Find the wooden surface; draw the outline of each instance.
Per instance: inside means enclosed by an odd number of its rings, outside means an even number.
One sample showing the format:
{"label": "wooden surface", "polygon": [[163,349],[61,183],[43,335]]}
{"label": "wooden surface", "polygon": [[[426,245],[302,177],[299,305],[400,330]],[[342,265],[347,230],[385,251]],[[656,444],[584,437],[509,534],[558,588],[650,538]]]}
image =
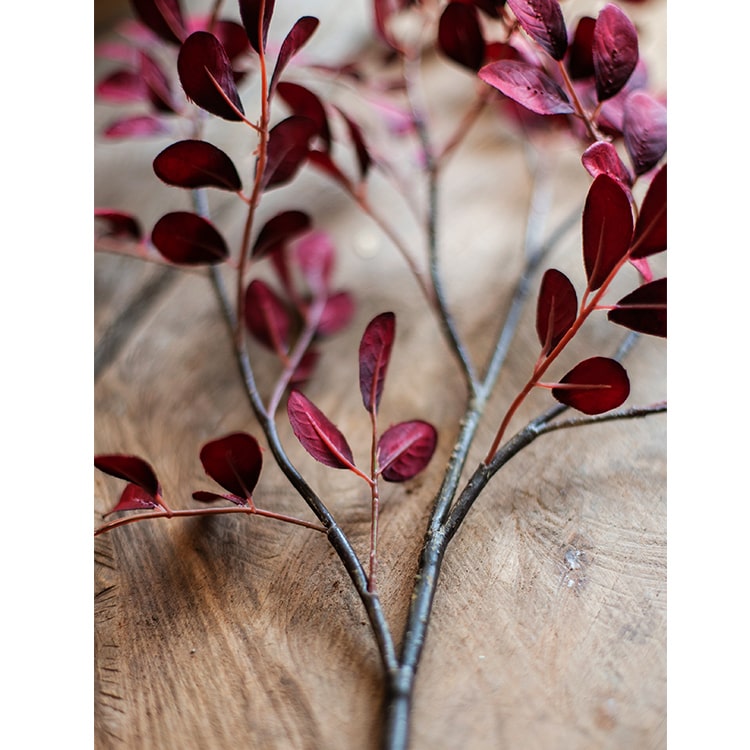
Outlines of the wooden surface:
{"label": "wooden surface", "polygon": [[[666,748],[666,417],[546,435],[517,457],[497,476],[471,513],[447,554],[417,685],[413,721],[412,750],[521,748],[525,750]],[[361,605],[323,536],[262,518],[220,517],[131,525],[97,539],[95,570],[95,731],[97,748],[369,750],[376,747],[382,691],[380,665]],[[368,424],[357,386],[356,347],[367,320],[384,309],[396,311],[399,331],[382,403],[383,423],[412,417],[432,420],[440,430],[439,448],[429,471],[410,484],[386,486],[381,524],[381,595],[397,635],[404,619],[427,513],[462,412],[462,382],[414,283],[386,239],[327,181],[306,172],[291,186],[269,194],[262,217],[288,206],[305,209],[333,234],[341,253],[335,279],[357,294],[358,310],[349,331],[330,340],[308,395],[338,424],[360,457],[368,451]],[[202,443],[236,429],[259,433],[240,385],[225,329],[205,275],[190,272],[168,283],[127,329],[123,347],[95,382],[96,451],[136,453],[153,462],[172,506],[188,507],[192,490],[212,488],[197,459]],[[441,205],[442,251],[451,303],[474,356],[480,360],[496,328],[519,261],[530,183],[515,142],[493,117],[485,117],[447,170]],[[96,203],[136,211],[148,227],[163,212],[188,207],[187,196],[158,184],[150,170],[151,159],[169,140],[134,144],[97,144]],[[369,533],[369,501],[356,479],[318,465],[301,450],[283,419],[279,427],[291,457],[327,503],[364,557]],[[96,260],[96,338],[101,338],[160,270],[129,259],[101,255]],[[531,306],[468,465],[480,459],[509,400],[521,385],[537,354]],[[665,397],[664,344],[644,340],[628,363],[635,405]],[[436,61],[429,71],[428,93],[438,135],[450,131],[447,118],[464,106],[459,74]],[[563,148],[552,184],[557,205],[549,227],[582,199],[588,183],[574,148]],[[256,495],[259,504],[282,512],[311,517],[268,459]],[[612,352],[621,334],[604,323],[587,328],[571,357]],[[581,283],[580,238],[574,229],[550,260]],[[227,198],[211,194],[212,206],[229,240],[238,238],[244,211]],[[372,192],[416,249],[420,237],[382,183],[375,179]],[[96,474],[94,524],[115,501],[122,483]],[[658,24],[643,46],[662,40],[663,4],[657,3],[640,15]],[[541,393],[529,403],[517,425],[549,403]],[[259,353],[260,386],[269,384],[271,363]],[[111,109],[97,108],[97,128],[112,117]]]}

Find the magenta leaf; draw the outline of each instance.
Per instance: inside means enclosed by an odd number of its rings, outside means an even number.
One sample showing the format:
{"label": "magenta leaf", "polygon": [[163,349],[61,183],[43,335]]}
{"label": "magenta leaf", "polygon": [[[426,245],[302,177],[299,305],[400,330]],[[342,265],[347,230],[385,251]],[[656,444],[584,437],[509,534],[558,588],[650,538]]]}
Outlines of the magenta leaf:
{"label": "magenta leaf", "polygon": [[273,127],[270,132],[267,151],[267,159],[262,182],[265,190],[282,185],[291,181],[307,158],[310,140],[317,132],[317,125],[310,119],[294,115],[283,120]]}
{"label": "magenta leaf", "polygon": [[667,247],[667,167],[665,163],[656,174],[648,188],[641,207],[635,227],[632,257],[637,259],[665,251]]}
{"label": "magenta leaf", "polygon": [[136,116],[130,116],[119,119],[107,126],[103,132],[104,136],[112,139],[119,138],[140,137],[160,134],[168,132],[168,129],[162,120],[156,117],[149,115],[138,115]]}
{"label": "magenta leaf", "polygon": [[246,289],[244,309],[245,315],[245,323],[249,332],[263,345],[281,355],[285,355],[288,351],[293,319],[287,306],[266,282],[260,279],[253,279]]}
{"label": "magenta leaf", "polygon": [[578,22],[567,54],[566,65],[572,80],[580,80],[594,76],[593,50],[592,50],[594,30],[596,19],[584,15]]}
{"label": "magenta leaf", "polygon": [[309,40],[319,25],[319,20],[311,16],[306,16],[298,19],[282,43],[271,79],[269,86],[269,99],[272,95],[281,75],[291,59]]}
{"label": "magenta leaf", "polygon": [[250,44],[256,52],[260,53],[261,49],[265,51],[268,31],[274,8],[275,0],[266,0],[264,6],[262,22],[260,17],[261,9],[261,0],[239,0],[239,6],[241,18],[244,27]]}
{"label": "magenta leaf", "polygon": [[287,409],[290,422],[293,432],[304,448],[314,459],[327,466],[338,469],[352,469],[354,465],[354,459],[350,448],[344,436],[332,422],[306,397],[300,391],[292,390],[288,400]]}
{"label": "magenta leaf", "polygon": [[601,11],[597,17],[594,31],[592,48],[597,96],[600,102],[610,98],[616,94],[624,87],[634,70],[639,58],[638,41],[636,29],[628,17],[616,5],[608,4]]}
{"label": "magenta leaf", "polygon": [[148,96],[148,89],[140,75],[130,70],[117,70],[104,78],[96,85],[95,92],[98,97],[105,101],[119,104],[145,101]]}
{"label": "magenta leaf", "polygon": [[449,2],[442,12],[439,22],[437,44],[439,50],[449,58],[460,65],[476,72],[480,69],[485,60],[485,53],[486,47],[478,17],[477,9],[473,6],[462,2]]}
{"label": "magenta leaf", "polygon": [[153,58],[141,51],[139,55],[140,76],[146,87],[149,100],[156,110],[163,112],[175,112],[176,108],[170,87],[169,79],[160,66]]}
{"label": "magenta leaf", "polygon": [[539,69],[523,61],[507,60],[499,60],[482,67],[478,74],[481,79],[524,107],[540,115],[570,114],[575,111],[566,94],[556,82]]}
{"label": "magenta leaf", "polygon": [[133,483],[128,483],[121,494],[118,503],[109,511],[103,514],[105,518],[114,513],[122,511],[141,510],[148,510],[163,507],[154,496],[143,488]]}
{"label": "magenta leaf", "polygon": [[360,126],[338,107],[337,109],[344,120],[354,147],[359,170],[360,180],[364,180],[372,164],[372,160]]}
{"label": "magenta leaf", "polygon": [[297,264],[310,290],[316,294],[324,294],[328,289],[335,258],[335,249],[330,234],[322,230],[316,230],[305,233],[294,242],[294,251]]}
{"label": "magenta leaf", "polygon": [[567,33],[562,10],[557,0],[507,0],[507,4],[513,12],[523,30],[553,58],[558,61],[562,60],[565,55],[568,44]]}
{"label": "magenta leaf", "polygon": [[261,257],[281,246],[295,237],[309,230],[312,224],[310,216],[304,212],[296,210],[288,210],[276,215],[267,221],[260,231],[253,246],[252,257]]}
{"label": "magenta leaf", "polygon": [[623,131],[625,146],[633,164],[636,175],[641,175],[654,168],[667,150],[667,114],[666,107],[643,91],[635,91],[625,100],[623,116]]}
{"label": "magenta leaf", "polygon": [[548,355],[573,325],[577,317],[578,307],[577,295],[573,284],[565,274],[555,269],[548,269],[542,279],[537,306],[536,330],[542,347],[542,354]]}
{"label": "magenta leaf", "polygon": [[317,134],[321,139],[327,153],[331,147],[331,133],[325,109],[319,98],[312,92],[299,84],[282,81],[277,84],[277,93],[286,103],[294,115],[305,117],[316,123],[317,129]]}
{"label": "magenta leaf", "polygon": [[320,358],[320,352],[313,349],[308,349],[304,354],[301,359],[290,380],[290,385],[294,387],[300,387],[307,383],[314,371]]}
{"label": "magenta leaf", "polygon": [[210,503],[219,500],[227,500],[239,506],[247,507],[249,504],[245,498],[229,493],[216,493],[208,491],[196,491],[191,494],[194,500],[205,503]]}
{"label": "magenta leaf", "polygon": [[595,178],[589,190],[583,212],[583,255],[589,290],[594,291],[600,287],[629,250],[633,231],[633,220],[629,198],[621,184],[616,180],[604,173]]}
{"label": "magenta leaf", "polygon": [[173,144],[165,149],[154,159],[153,168],[156,175],[167,184],[185,188],[215,187],[231,191],[239,191],[242,187],[241,181],[233,162],[225,152],[210,143],[199,140],[184,140]]}
{"label": "magenta leaf", "polygon": [[666,338],[667,334],[667,278],[661,278],[641,286],[618,301],[614,308],[608,312],[608,319],[617,324],[638,332]]}
{"label": "magenta leaf", "polygon": [[110,209],[95,209],[95,219],[99,222],[102,227],[98,236],[108,236],[118,238],[131,239],[139,241],[143,238],[143,233],[140,225],[136,218],[130,214]]}
{"label": "magenta leaf", "polygon": [[165,41],[176,44],[180,44],[187,34],[179,0],[131,0],[132,6],[137,17],[150,29]]}
{"label": "magenta leaf", "polygon": [[594,178],[601,174],[606,174],[629,188],[633,183],[633,177],[619,156],[616,149],[610,142],[598,141],[586,149],[582,156],[582,164],[589,174]]}
{"label": "magenta leaf", "polygon": [[337,292],[327,298],[320,320],[317,327],[317,334],[321,336],[328,336],[336,333],[345,327],[352,320],[355,310],[355,306],[354,301],[349,293],[345,292]]}
{"label": "magenta leaf", "polygon": [[160,253],[171,262],[184,265],[213,264],[224,261],[229,255],[227,246],[222,236],[210,222],[199,215],[189,212],[173,212],[165,215],[158,220],[152,231],[151,240]]}
{"label": "magenta leaf", "polygon": [[149,463],[137,456],[122,454],[101,454],[94,457],[94,464],[97,469],[109,475],[126,481],[141,488],[153,498],[161,494],[161,488],[155,472]]}
{"label": "magenta leaf", "polygon": [[552,395],[557,401],[590,415],[600,414],[620,406],[628,397],[630,390],[629,378],[623,366],[615,360],[604,357],[594,357],[581,362],[565,375],[557,386],[552,389]]}
{"label": "magenta leaf", "polygon": [[262,465],[261,449],[256,439],[247,433],[237,432],[206,443],[200,451],[200,460],[207,475],[232,494],[249,500],[258,481]]}
{"label": "magenta leaf", "polygon": [[231,62],[221,42],[211,33],[204,31],[196,31],[188,37],[182,45],[178,56],[177,67],[179,78],[187,97],[204,110],[229,121],[242,121],[244,112],[235,83]]}
{"label": "magenta leaf", "polygon": [[437,432],[432,425],[423,421],[415,420],[394,425],[383,433],[378,442],[377,449],[378,469],[384,480],[391,482],[402,482],[411,479],[425,468],[433,456],[437,442]]}
{"label": "magenta leaf", "polygon": [[395,315],[391,312],[385,312],[377,316],[368,324],[360,342],[359,353],[359,375],[360,389],[364,405],[368,412],[376,413],[382,393],[386,373],[395,336]]}

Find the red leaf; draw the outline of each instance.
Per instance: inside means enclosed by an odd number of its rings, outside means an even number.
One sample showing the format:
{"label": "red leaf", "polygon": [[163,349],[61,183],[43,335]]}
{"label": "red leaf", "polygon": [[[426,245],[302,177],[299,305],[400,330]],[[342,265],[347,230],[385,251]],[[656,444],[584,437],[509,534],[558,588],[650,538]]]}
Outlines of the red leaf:
{"label": "red leaf", "polygon": [[266,165],[262,182],[265,190],[282,185],[292,180],[306,159],[309,149],[309,141],[316,133],[316,124],[311,120],[305,117],[291,116],[280,122],[271,129],[269,136]]}
{"label": "red leaf", "polygon": [[148,98],[148,90],[142,78],[137,74],[128,70],[118,70],[105,77],[96,85],[95,94],[105,101],[118,104],[123,103],[141,102]]}
{"label": "red leaf", "polygon": [[328,288],[333,268],[335,256],[335,249],[330,235],[322,229],[305,233],[294,241],[294,251],[297,264],[310,290],[316,294],[325,293]]}
{"label": "red leaf", "polygon": [[473,71],[478,71],[484,62],[486,47],[479,21],[477,11],[474,6],[461,2],[450,2],[444,9],[439,22],[437,43],[438,49],[455,62]]}
{"label": "red leaf", "polygon": [[628,397],[630,390],[629,380],[625,369],[615,360],[603,357],[593,357],[580,363],[562,378],[559,385],[551,390],[553,397],[560,402],[589,415],[599,414],[620,406]]}
{"label": "red leaf", "polygon": [[132,483],[128,483],[122,493],[117,504],[109,511],[102,516],[106,517],[116,512],[136,510],[147,510],[161,507],[161,505],[154,496],[141,487]]}
{"label": "red leaf", "polygon": [[294,210],[289,210],[278,214],[266,222],[260,231],[253,246],[252,257],[260,257],[310,229],[312,223],[309,215],[305,212]]}
{"label": "red leaf", "polygon": [[[243,26],[233,21],[227,20],[217,20],[214,24],[212,31],[223,46],[229,59],[233,63],[242,55],[249,53],[250,47],[248,38]],[[238,72],[235,71],[235,78]]]}
{"label": "red leaf", "polygon": [[262,279],[254,279],[248,286],[246,291],[244,308],[246,325],[250,333],[263,345],[281,355],[285,355],[288,351],[290,334],[293,322],[289,309],[282,299]]}
{"label": "red leaf", "polygon": [[539,69],[525,62],[510,60],[501,60],[489,64],[480,69],[478,74],[481,79],[526,108],[541,115],[569,114],[575,111],[566,94],[559,85]]}
{"label": "red leaf", "polygon": [[267,39],[268,30],[273,12],[275,0],[266,0],[264,6],[261,34],[259,36],[259,27],[261,26],[260,13],[261,0],[239,0],[239,6],[241,18],[249,41],[254,50],[259,53],[261,52],[261,46],[260,39],[262,39],[262,49],[265,50]]}
{"label": "red leaf", "polygon": [[181,46],[177,63],[178,75],[187,97],[200,107],[217,116],[230,121],[241,121],[244,110],[236,86],[230,60],[221,42],[211,33],[204,31],[197,31],[190,35]]}
{"label": "red leaf", "polygon": [[568,44],[567,33],[562,10],[557,0],[507,0],[507,4],[513,12],[524,31],[556,60],[561,61],[565,55]]}
{"label": "red leaf", "polygon": [[641,286],[618,301],[615,307],[608,312],[608,320],[638,332],[667,338],[667,278],[662,278]]}
{"label": "red leaf", "polygon": [[155,174],[167,184],[185,188],[215,187],[231,191],[239,191],[242,187],[240,178],[232,161],[226,153],[210,143],[199,140],[185,140],[173,144],[161,152],[154,160],[153,167]]}
{"label": "red leaf", "polygon": [[306,383],[312,375],[316,367],[320,357],[320,353],[316,350],[312,349],[308,349],[304,354],[301,359],[290,380],[290,385],[300,387]]}
{"label": "red leaf", "polygon": [[578,304],[576,292],[572,283],[565,274],[555,269],[548,269],[542,279],[537,306],[536,330],[542,347],[542,352],[545,356],[550,353],[572,326],[577,318]]}
{"label": "red leaf", "polygon": [[254,489],[258,481],[262,465],[261,449],[256,439],[247,433],[237,432],[206,443],[200,451],[200,460],[207,475],[232,494],[250,500]]}
{"label": "red leaf", "polygon": [[425,468],[433,456],[437,442],[437,433],[434,427],[426,422],[415,420],[394,425],[384,432],[378,441],[377,456],[379,471],[385,481],[400,482],[411,479]]}
{"label": "red leaf", "polygon": [[120,119],[112,123],[104,130],[103,135],[108,138],[114,138],[139,137],[160,134],[168,132],[168,129],[161,119],[148,115],[140,115]]}
{"label": "red leaf", "polygon": [[665,163],[654,177],[643,200],[636,225],[634,235],[632,257],[636,259],[641,258],[667,250],[667,167]]}
{"label": "red leaf", "polygon": [[173,263],[188,265],[219,263],[226,259],[229,253],[224,239],[210,222],[196,214],[188,212],[172,212],[161,217],[153,228],[151,238],[152,242],[162,255]]}
{"label": "red leaf", "polygon": [[315,150],[309,150],[307,157],[308,161],[312,166],[316,167],[338,182],[341,186],[348,190],[352,190],[351,182],[348,178],[333,161],[328,153]]}
{"label": "red leaf", "polygon": [[344,120],[348,130],[351,139],[354,146],[359,170],[360,180],[364,180],[372,163],[372,159],[367,146],[360,126],[344,113],[341,109],[336,108]]}
{"label": "red leaf", "polygon": [[120,238],[132,239],[138,241],[142,240],[143,234],[139,222],[130,214],[109,209],[95,209],[94,216],[104,227],[98,236],[108,236]]}
{"label": "red leaf", "polygon": [[607,175],[601,173],[593,182],[588,193],[583,214],[583,255],[589,290],[594,291],[602,285],[612,271],[629,250],[633,231],[633,220],[629,198],[621,184]]}
{"label": "red leaf", "polygon": [[572,80],[579,80],[592,77],[594,72],[593,54],[592,50],[594,30],[596,19],[587,16],[581,18],[578,22],[568,52],[566,63],[568,71]]}
{"label": "red leaf", "polygon": [[239,506],[248,506],[249,504],[245,499],[230,493],[217,493],[206,491],[196,491],[191,494],[194,500],[205,503],[214,502],[218,500],[227,500]]}
{"label": "red leaf", "polygon": [[315,459],[321,463],[332,468],[343,469],[352,469],[354,465],[353,455],[345,438],[335,425],[308,399],[300,392],[295,390],[291,392],[288,400],[287,409],[290,422],[293,432],[307,452]]}
{"label": "red leaf", "polygon": [[610,142],[598,141],[591,145],[582,155],[582,164],[590,175],[595,178],[600,174],[606,174],[629,188],[633,183],[633,178],[626,166],[620,158],[615,147]]}
{"label": "red leaf", "polygon": [[623,132],[625,145],[633,164],[636,175],[641,175],[654,168],[667,150],[667,114],[666,107],[642,91],[635,91],[625,100],[623,119]]}
{"label": "red leaf", "polygon": [[351,320],[355,311],[355,304],[350,294],[346,292],[337,292],[328,297],[316,331],[318,335],[323,336],[333,335],[345,327]]}
{"label": "red leaf", "polygon": [[386,373],[395,336],[395,315],[391,312],[385,312],[375,317],[368,325],[362,337],[359,349],[359,375],[360,389],[364,405],[368,412],[376,413],[382,393]]}
{"label": "red leaf", "polygon": [[124,480],[141,488],[154,498],[161,494],[161,488],[155,472],[149,463],[137,456],[122,454],[101,454],[94,457],[94,464],[97,469],[111,476]]}
{"label": "red leaf", "polygon": [[306,16],[298,19],[282,43],[271,79],[269,86],[269,99],[272,95],[281,75],[291,59],[308,41],[319,25],[319,20],[311,16]]}
{"label": "red leaf", "polygon": [[636,29],[628,17],[616,5],[608,4],[602,9],[597,18],[594,30],[592,50],[597,96],[600,102],[610,98],[616,94],[624,87],[634,70],[639,58],[638,41]]}
{"label": "red leaf", "polygon": [[132,0],[132,6],[137,17],[150,29],[165,41],[179,45],[186,36],[185,24],[182,13],[179,0]]}
{"label": "red leaf", "polygon": [[156,110],[163,112],[176,112],[176,108],[170,87],[169,79],[160,66],[153,58],[141,51],[139,57],[140,76],[146,86],[149,100]]}
{"label": "red leaf", "polygon": [[277,85],[277,93],[286,103],[291,108],[292,114],[310,119],[317,125],[317,134],[322,140],[325,146],[325,152],[329,151],[331,146],[331,133],[325,109],[321,101],[313,92],[298,84],[281,81]]}

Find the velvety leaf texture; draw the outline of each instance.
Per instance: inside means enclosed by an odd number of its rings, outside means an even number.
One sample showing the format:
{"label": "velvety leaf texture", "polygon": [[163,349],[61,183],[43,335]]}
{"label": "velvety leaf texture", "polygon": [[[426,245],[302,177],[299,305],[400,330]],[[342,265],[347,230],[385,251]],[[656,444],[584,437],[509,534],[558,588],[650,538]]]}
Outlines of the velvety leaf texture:
{"label": "velvety leaf texture", "polygon": [[153,167],[155,174],[167,184],[185,188],[214,187],[231,191],[241,191],[242,184],[234,163],[226,153],[212,144],[198,140],[185,140],[173,144],[162,151],[154,160]]}
{"label": "velvety leaf texture", "polygon": [[131,0],[131,4],[136,15],[145,25],[165,41],[179,45],[186,36],[185,24],[179,0]]}
{"label": "velvety leaf texture", "polygon": [[247,287],[244,306],[246,327],[255,339],[268,348],[282,355],[288,352],[290,335],[293,321],[289,309],[285,303],[266,282],[260,279],[254,279]]}
{"label": "velvety leaf texture", "polygon": [[645,195],[638,217],[634,233],[634,248],[632,254],[633,258],[641,258],[667,250],[667,167],[665,163],[655,175]]}
{"label": "velvety leaf texture", "polygon": [[207,475],[232,494],[249,499],[258,481],[262,465],[262,454],[257,440],[247,433],[237,432],[206,443],[200,451],[200,460]]}
{"label": "velvety leaf texture", "polygon": [[317,134],[322,141],[326,152],[330,150],[332,139],[328,120],[324,106],[316,94],[299,84],[282,81],[277,84],[277,93],[291,109],[292,114],[310,119],[317,125]]}
{"label": "velvety leaf texture", "polygon": [[306,159],[309,149],[309,141],[316,134],[317,128],[315,122],[307,118],[294,115],[283,120],[273,127],[270,132],[267,151],[267,160],[263,178],[263,186],[265,190],[288,183],[294,178]]}
{"label": "velvety leaf texture", "polygon": [[310,216],[306,212],[295,210],[288,210],[280,213],[269,219],[259,232],[252,249],[252,256],[261,257],[276,248],[286,243],[295,237],[309,230],[312,225]]}
{"label": "velvety leaf texture", "polygon": [[604,7],[597,17],[594,29],[592,49],[597,96],[600,102],[610,98],[624,87],[634,70],[639,56],[637,31],[631,21],[617,6],[609,4]]}
{"label": "velvety leaf texture", "polygon": [[461,2],[450,2],[444,9],[441,15],[438,28],[437,48],[450,59],[462,66],[476,72],[481,67],[485,60],[485,44],[476,8],[472,5]]}
{"label": "velvety leaf texture", "polygon": [[578,307],[577,295],[573,284],[565,274],[555,269],[548,269],[542,279],[537,306],[536,330],[542,347],[543,354],[549,354],[573,325],[577,317]]}
{"label": "velvety leaf texture", "polygon": [[101,454],[94,457],[94,464],[97,469],[111,476],[125,480],[141,488],[154,498],[160,493],[160,486],[156,475],[150,464],[140,457],[123,454]]}
{"label": "velvety leaf texture", "polygon": [[178,56],[177,67],[179,78],[187,97],[200,107],[217,116],[230,121],[241,121],[244,110],[236,86],[230,60],[222,44],[213,34],[203,31],[197,31],[190,35],[182,45]]}
{"label": "velvety leaf texture", "polygon": [[637,175],[644,174],[656,166],[667,150],[667,114],[666,107],[643,91],[635,91],[625,100],[623,116],[623,132],[625,145]]}
{"label": "velvety leaf texture", "polygon": [[600,287],[629,250],[633,232],[633,223],[632,212],[628,196],[620,183],[607,175],[601,174],[593,181],[587,196],[583,214],[583,251],[585,268],[590,290],[594,291]]}
{"label": "velvety leaf texture", "polygon": [[250,44],[256,52],[260,52],[262,42],[262,49],[265,50],[267,39],[267,35],[275,4],[274,0],[266,0],[263,11],[262,26],[261,23],[261,0],[239,0],[240,16]]}
{"label": "velvety leaf texture", "polygon": [[555,399],[586,414],[593,415],[603,413],[618,407],[627,399],[630,391],[629,379],[623,366],[613,359],[602,357],[593,357],[578,364],[560,380],[560,386],[552,388],[552,394]]}
{"label": "velvety leaf texture", "polygon": [[291,59],[309,40],[319,25],[319,20],[311,16],[306,16],[297,20],[293,27],[285,38],[280,49],[269,87],[269,97],[272,95],[281,75]]}
{"label": "velvety leaf texture", "polygon": [[575,111],[566,94],[559,85],[539,69],[525,62],[510,60],[501,60],[489,64],[480,69],[478,74],[481,79],[521,105],[534,112],[541,115],[569,114]]}
{"label": "velvety leaf texture", "polygon": [[293,432],[307,452],[316,460],[329,467],[339,469],[350,469],[354,464],[353,456],[350,448],[342,433],[312,402],[299,391],[292,391],[288,400],[287,409],[290,422]]}
{"label": "velvety leaf texture", "polygon": [[635,331],[642,333],[667,338],[667,278],[661,278],[641,286],[618,301],[615,307],[608,312],[608,319],[613,322]]}
{"label": "velvety leaf texture", "polygon": [[395,335],[395,315],[391,312],[385,312],[375,317],[368,325],[360,341],[359,354],[359,377],[360,389],[364,405],[368,412],[373,413],[377,411],[382,394],[385,379]]}
{"label": "velvety leaf texture", "polygon": [[601,174],[606,174],[629,188],[633,182],[633,178],[617,152],[616,148],[610,142],[598,141],[586,149],[582,156],[582,164],[589,174],[594,178]]}
{"label": "velvety leaf texture", "polygon": [[556,0],[507,0],[507,5],[513,12],[523,30],[553,58],[558,61],[562,60],[567,50],[568,43],[567,32],[561,7]]}
{"label": "velvety leaf texture", "polygon": [[423,470],[429,463],[434,453],[437,442],[437,432],[433,426],[426,422],[415,420],[394,425],[384,432],[378,441],[377,452],[379,470],[384,480],[390,482],[402,482],[411,479]]}
{"label": "velvety leaf texture", "polygon": [[160,218],[152,230],[151,240],[159,252],[167,259],[175,264],[190,265],[213,264],[224,261],[228,256],[229,252],[223,237],[209,221],[198,215],[190,212],[171,212]]}

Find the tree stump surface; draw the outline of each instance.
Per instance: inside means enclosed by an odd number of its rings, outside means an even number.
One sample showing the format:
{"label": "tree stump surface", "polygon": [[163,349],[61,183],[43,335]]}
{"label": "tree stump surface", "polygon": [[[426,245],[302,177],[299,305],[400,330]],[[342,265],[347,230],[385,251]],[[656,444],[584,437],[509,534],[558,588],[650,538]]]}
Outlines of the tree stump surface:
{"label": "tree stump surface", "polygon": [[[666,417],[658,416],[557,432],[540,438],[502,469],[473,508],[446,554],[416,688],[412,729],[412,750],[523,748],[527,750],[666,748]],[[378,746],[383,694],[381,666],[362,605],[324,535],[260,517],[223,516],[135,523],[95,539],[95,732],[97,748],[369,750]],[[382,425],[410,418],[429,419],[439,430],[438,450],[428,470],[409,483],[383,486],[379,586],[386,614],[400,640],[428,514],[464,408],[464,390],[458,369],[403,262],[385,236],[324,178],[308,169],[291,185],[267,194],[258,221],[283,208],[301,208],[333,235],[339,252],[335,282],[356,294],[357,312],[348,329],[329,340],[306,394],[341,428],[364,466],[369,448],[369,422],[358,391],[357,346],[367,321],[387,309],[397,313],[397,335],[381,405]],[[121,346],[97,376],[95,391],[95,451],[134,453],[153,463],[171,507],[190,507],[195,489],[217,489],[199,465],[198,453],[204,442],[239,429],[262,438],[241,385],[228,334],[204,271],[176,272],[127,323]],[[440,205],[441,254],[450,304],[476,362],[482,362],[503,315],[520,261],[531,180],[513,132],[488,111],[445,169]],[[138,144],[96,143],[96,203],[132,211],[148,226],[168,210],[189,209],[188,194],[157,182],[150,161],[170,140],[152,139]],[[299,446],[281,410],[279,429],[289,455],[337,518],[363,560],[369,548],[369,492],[356,477],[318,465]],[[163,270],[131,258],[100,254],[96,261],[96,336],[99,341]],[[472,469],[483,456],[509,402],[528,376],[538,353],[532,299],[466,467]],[[466,75],[433,58],[424,70],[431,115],[438,141],[471,97]],[[582,202],[590,179],[579,164],[580,148],[560,140],[550,183],[554,207],[546,233]],[[644,339],[628,357],[632,405],[659,401],[666,393],[664,342]],[[312,520],[312,514],[285,481],[267,451],[255,502],[266,508]],[[582,357],[613,353],[625,332],[602,319],[585,328],[556,375]],[[425,245],[413,220],[383,181],[373,177],[370,194],[417,253]],[[581,288],[583,276],[578,223],[549,258]],[[211,208],[230,243],[239,239],[245,211],[227,196],[210,194]],[[94,524],[115,504],[123,483],[96,472]],[[251,166],[252,134],[235,127],[226,143]],[[552,403],[541,391],[530,398],[513,426],[517,428]],[[253,346],[261,390],[272,384],[274,361]],[[663,19],[663,2],[626,10],[649,24]],[[406,170],[417,198],[424,193],[417,172]],[[112,109],[97,107],[97,129],[112,117]]]}

